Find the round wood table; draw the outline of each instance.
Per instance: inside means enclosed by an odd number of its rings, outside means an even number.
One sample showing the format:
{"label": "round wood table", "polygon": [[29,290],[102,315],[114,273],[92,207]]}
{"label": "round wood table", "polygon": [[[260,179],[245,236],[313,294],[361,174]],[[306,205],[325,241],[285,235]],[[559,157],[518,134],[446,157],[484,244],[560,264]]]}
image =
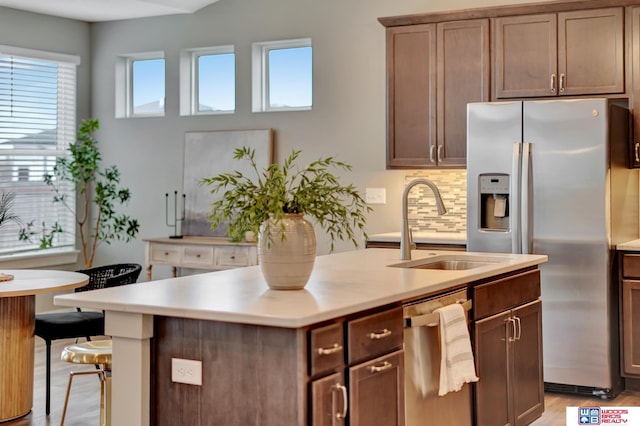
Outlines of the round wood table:
{"label": "round wood table", "polygon": [[29,414],[33,404],[34,358],[35,294],[60,291],[76,288],[89,282],[89,277],[85,274],[67,271],[23,269],[21,270],[0,270],[0,280],[4,275],[12,275],[13,279],[6,281],[0,281],[0,423]]}

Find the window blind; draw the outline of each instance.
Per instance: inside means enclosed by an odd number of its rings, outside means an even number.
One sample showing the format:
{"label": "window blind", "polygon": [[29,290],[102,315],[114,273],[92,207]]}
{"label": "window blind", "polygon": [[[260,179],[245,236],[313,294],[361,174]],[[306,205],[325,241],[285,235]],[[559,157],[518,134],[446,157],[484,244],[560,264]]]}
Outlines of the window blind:
{"label": "window blind", "polygon": [[[54,189],[45,184],[43,176],[52,172],[57,156],[68,155],[67,147],[76,139],[76,75],[77,57],[69,57],[69,61],[57,59],[57,54],[0,46],[0,192],[15,192],[12,212],[20,218],[23,226],[32,221],[36,232],[48,232],[56,222],[65,232],[56,234],[52,244],[55,249],[75,247],[75,187],[67,182],[60,183],[59,190],[71,202],[69,206],[54,202]],[[20,224],[7,222],[0,226],[0,255],[40,250],[40,234],[32,236],[32,244],[19,240]]]}

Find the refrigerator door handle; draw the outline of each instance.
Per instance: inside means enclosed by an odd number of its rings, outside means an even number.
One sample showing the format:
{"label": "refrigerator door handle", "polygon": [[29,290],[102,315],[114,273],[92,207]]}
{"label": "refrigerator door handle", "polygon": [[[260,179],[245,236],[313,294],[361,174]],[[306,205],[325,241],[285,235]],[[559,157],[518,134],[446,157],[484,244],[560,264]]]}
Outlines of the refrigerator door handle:
{"label": "refrigerator door handle", "polygon": [[521,207],[520,215],[521,221],[521,239],[522,245],[520,253],[525,254],[530,254],[531,250],[531,229],[530,206],[529,206],[531,186],[530,179],[531,143],[523,143],[522,154],[521,185],[520,189]]}
{"label": "refrigerator door handle", "polygon": [[513,149],[512,168],[510,190],[511,201],[510,202],[511,229],[512,245],[512,253],[518,254],[521,253],[520,209],[520,190],[521,186],[520,179],[522,152],[522,143],[514,143]]}

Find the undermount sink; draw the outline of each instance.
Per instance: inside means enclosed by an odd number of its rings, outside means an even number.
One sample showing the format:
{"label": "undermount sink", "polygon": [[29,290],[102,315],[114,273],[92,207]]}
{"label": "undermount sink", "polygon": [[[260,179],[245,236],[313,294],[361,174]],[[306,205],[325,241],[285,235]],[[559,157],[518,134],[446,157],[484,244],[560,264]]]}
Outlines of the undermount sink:
{"label": "undermount sink", "polygon": [[474,269],[507,261],[508,259],[493,256],[475,255],[433,255],[435,256],[389,265],[391,267],[395,267],[415,269],[444,270],[450,270],[454,271]]}
{"label": "undermount sink", "polygon": [[496,262],[467,261],[462,260],[440,260],[442,261],[429,262],[429,263],[412,266],[409,268],[418,269],[425,269],[448,270],[465,270],[485,266],[496,263]]}

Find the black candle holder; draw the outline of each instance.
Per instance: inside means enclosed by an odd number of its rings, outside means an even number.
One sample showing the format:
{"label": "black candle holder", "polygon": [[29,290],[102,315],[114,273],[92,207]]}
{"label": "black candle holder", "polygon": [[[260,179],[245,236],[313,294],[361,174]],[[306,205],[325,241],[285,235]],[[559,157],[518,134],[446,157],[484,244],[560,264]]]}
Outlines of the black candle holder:
{"label": "black candle holder", "polygon": [[166,222],[167,226],[174,228],[174,234],[168,237],[174,239],[179,239],[184,237],[181,234],[182,230],[180,226],[180,234],[178,234],[178,223],[184,221],[185,217],[185,204],[186,196],[183,192],[182,197],[182,206],[180,218],[178,215],[178,193],[177,189],[174,193],[174,203],[173,224],[170,223],[169,214],[169,195],[167,192],[165,195],[165,210]]}

